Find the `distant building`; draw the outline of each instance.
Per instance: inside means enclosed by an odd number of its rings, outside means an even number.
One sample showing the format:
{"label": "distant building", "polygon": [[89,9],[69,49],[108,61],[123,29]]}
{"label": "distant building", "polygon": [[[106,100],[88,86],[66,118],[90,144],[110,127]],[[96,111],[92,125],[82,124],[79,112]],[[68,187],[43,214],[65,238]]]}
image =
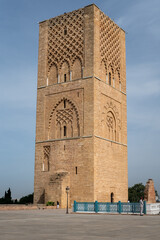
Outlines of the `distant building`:
{"label": "distant building", "polygon": [[59,202],[61,207],[65,207],[66,203],[66,187],[70,186],[69,197],[70,205],[74,201],[106,201],[110,202],[118,201],[127,202],[128,198],[127,142],[127,114],[126,91],[126,68],[125,45],[125,32],[119,27],[95,5],[93,4],[45,21],[40,23],[39,28],[39,47],[38,70],[37,103],[36,136],[35,165],[34,203],[44,203],[48,201]]}
{"label": "distant building", "polygon": [[144,200],[148,202],[146,203],[155,203],[156,201],[155,191],[154,186],[154,181],[151,179],[149,179],[146,184],[145,186],[144,195]]}

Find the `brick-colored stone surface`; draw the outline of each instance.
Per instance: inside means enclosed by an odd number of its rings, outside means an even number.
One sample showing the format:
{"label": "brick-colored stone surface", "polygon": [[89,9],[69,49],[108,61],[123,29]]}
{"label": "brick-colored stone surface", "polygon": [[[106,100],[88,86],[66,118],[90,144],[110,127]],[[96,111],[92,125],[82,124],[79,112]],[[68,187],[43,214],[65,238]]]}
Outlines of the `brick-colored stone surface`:
{"label": "brick-colored stone surface", "polygon": [[0,211],[11,210],[30,210],[37,209],[37,206],[36,205],[28,204],[30,205],[16,204],[11,205],[13,204],[0,204]]}
{"label": "brick-colored stone surface", "polygon": [[156,201],[155,192],[154,185],[154,181],[151,179],[149,179],[146,184],[145,186],[144,195],[144,200],[148,202],[146,203],[155,203]]}
{"label": "brick-colored stone surface", "polygon": [[45,209],[55,209],[58,207],[56,206],[47,206],[44,204],[38,204],[40,205],[35,204],[37,205],[33,204],[24,205],[22,204],[0,204],[0,211],[15,210],[30,210]]}
{"label": "brick-colored stone surface", "polygon": [[127,144],[127,116],[126,93],[126,73],[125,50],[125,32],[120,28],[95,5],[93,4],[83,8],[45,21],[40,23],[39,42],[37,105],[36,132],[35,167],[34,202],[39,203],[50,201],[59,201],[61,208],[66,206],[66,196],[65,187],[70,186],[69,199],[69,206],[75,201],[111,201],[111,193],[113,196],[114,201],[128,201],[128,195]]}

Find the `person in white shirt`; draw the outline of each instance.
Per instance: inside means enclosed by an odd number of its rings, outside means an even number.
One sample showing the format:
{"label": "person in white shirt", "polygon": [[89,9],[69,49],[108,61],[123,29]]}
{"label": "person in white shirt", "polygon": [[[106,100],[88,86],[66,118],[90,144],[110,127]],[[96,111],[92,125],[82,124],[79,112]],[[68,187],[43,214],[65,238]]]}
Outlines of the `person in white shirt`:
{"label": "person in white shirt", "polygon": [[143,198],[141,196],[140,203],[140,216],[143,216]]}

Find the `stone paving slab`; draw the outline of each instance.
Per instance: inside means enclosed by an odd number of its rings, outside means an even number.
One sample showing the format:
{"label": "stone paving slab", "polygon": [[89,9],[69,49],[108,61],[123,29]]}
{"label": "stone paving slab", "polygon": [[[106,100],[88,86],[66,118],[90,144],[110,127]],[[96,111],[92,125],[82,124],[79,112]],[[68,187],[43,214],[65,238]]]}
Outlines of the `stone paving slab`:
{"label": "stone paving slab", "polygon": [[117,215],[83,214],[65,214],[65,210],[61,209],[51,209],[53,210],[43,209],[39,210],[4,211],[0,211],[0,240],[66,240],[70,239],[79,240],[102,240],[115,239],[119,240],[123,239],[137,239],[141,240],[146,239],[160,239],[160,216],[149,216],[127,215]]}

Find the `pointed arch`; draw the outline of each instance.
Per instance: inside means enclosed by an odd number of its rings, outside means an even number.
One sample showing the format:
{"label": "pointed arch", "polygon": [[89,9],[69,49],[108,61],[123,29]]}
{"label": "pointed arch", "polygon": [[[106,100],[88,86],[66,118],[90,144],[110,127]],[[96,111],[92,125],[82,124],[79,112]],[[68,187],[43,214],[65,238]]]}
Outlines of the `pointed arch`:
{"label": "pointed arch", "polygon": [[100,78],[104,81],[106,81],[106,76],[107,72],[106,69],[105,60],[103,60],[101,61],[100,70]]}
{"label": "pointed arch", "polygon": [[116,69],[115,72],[114,76],[115,80],[115,86],[119,91],[120,89],[120,73],[119,69]]}
{"label": "pointed arch", "polygon": [[61,65],[60,68],[60,82],[66,82],[70,80],[70,66],[68,61],[66,60],[64,60]]}
{"label": "pointed arch", "polygon": [[[57,102],[57,103],[53,108],[50,115],[49,119],[48,136],[49,139],[60,138],[69,137],[73,137],[80,136],[80,131],[79,116],[78,111],[76,107],[72,101],[66,98],[62,98],[61,100]],[[65,105],[64,103],[65,101]],[[64,129],[65,126],[65,130]]]}
{"label": "pointed arch", "polygon": [[116,141],[116,119],[114,115],[113,111],[109,110],[107,113],[107,124],[108,130],[107,128],[108,132],[107,130],[108,133],[108,136],[110,140]]}
{"label": "pointed arch", "polygon": [[114,80],[114,69],[112,65],[110,64],[109,63],[108,70],[108,84],[112,86],[114,85],[113,78]]}
{"label": "pointed arch", "polygon": [[78,79],[82,77],[82,63],[80,59],[80,58],[77,57],[74,61],[73,63],[72,72],[72,77],[73,81],[74,79]]}
{"label": "pointed arch", "polygon": [[53,63],[49,71],[48,76],[48,85],[56,84],[58,81],[58,69],[56,64],[54,63]]}
{"label": "pointed arch", "polygon": [[104,109],[102,113],[102,118],[101,122],[103,122],[102,127],[103,125],[103,129],[104,137],[105,137],[110,140],[119,142],[121,138],[121,122],[120,117],[121,119],[121,113],[118,109],[116,105],[111,101],[109,101],[104,107]]}

